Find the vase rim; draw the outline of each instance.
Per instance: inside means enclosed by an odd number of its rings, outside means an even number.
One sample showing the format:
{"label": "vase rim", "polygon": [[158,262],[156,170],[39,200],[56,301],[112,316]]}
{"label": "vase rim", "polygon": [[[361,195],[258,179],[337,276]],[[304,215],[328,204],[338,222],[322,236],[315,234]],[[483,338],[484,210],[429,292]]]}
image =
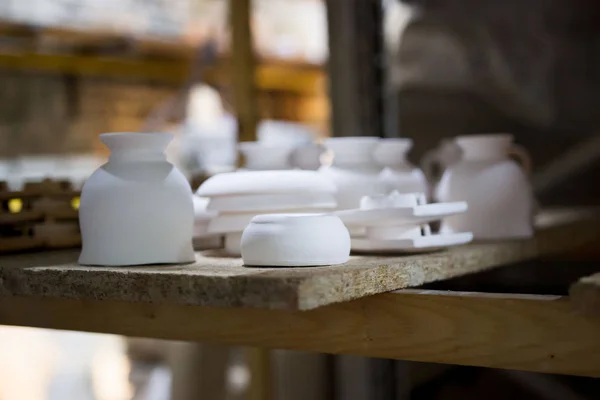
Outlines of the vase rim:
{"label": "vase rim", "polygon": [[173,138],[174,134],[167,132],[110,132],[106,133],[99,134],[100,139],[104,138],[119,137],[134,137],[138,138],[141,135],[145,135],[154,137]]}

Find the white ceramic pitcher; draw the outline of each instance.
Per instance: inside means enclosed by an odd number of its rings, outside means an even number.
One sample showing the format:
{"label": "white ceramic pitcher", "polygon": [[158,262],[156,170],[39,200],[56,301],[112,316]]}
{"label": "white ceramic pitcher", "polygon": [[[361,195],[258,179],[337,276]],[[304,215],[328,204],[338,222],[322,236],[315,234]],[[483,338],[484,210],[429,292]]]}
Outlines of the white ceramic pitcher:
{"label": "white ceramic pitcher", "polygon": [[530,237],[533,233],[533,221],[534,199],[529,177],[531,169],[531,159],[525,149],[513,143],[513,136],[509,134],[484,134],[456,137],[455,142],[461,150],[460,159],[445,171],[435,193],[437,198],[441,202],[467,201],[469,209],[466,213],[445,219],[442,224],[442,232],[473,232],[474,239],[501,239]]}

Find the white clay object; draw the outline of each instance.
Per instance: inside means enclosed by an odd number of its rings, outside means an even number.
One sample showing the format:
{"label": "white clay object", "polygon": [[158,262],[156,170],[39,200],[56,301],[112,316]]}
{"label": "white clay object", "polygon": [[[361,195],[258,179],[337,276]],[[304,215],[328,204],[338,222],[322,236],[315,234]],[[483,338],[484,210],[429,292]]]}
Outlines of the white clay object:
{"label": "white clay object", "polygon": [[306,192],[307,193],[250,195],[214,197],[210,201],[206,209],[213,211],[218,211],[218,213],[267,211],[272,212],[280,210],[285,210],[301,208],[336,208],[336,202],[334,194],[330,193]]}
{"label": "white clay object", "polygon": [[[445,170],[437,190],[437,196],[440,201],[468,201],[469,209],[467,213],[444,219],[441,229],[442,232],[454,232],[471,231],[476,239],[498,239],[525,238],[533,236],[533,222],[534,200],[532,188],[528,176],[531,166],[529,157],[525,150],[514,145],[512,136],[507,134],[492,134],[457,137],[456,142],[462,151],[462,159]],[[519,159],[521,166],[514,161],[511,156]]]}
{"label": "white clay object", "polygon": [[316,266],[342,264],[348,261],[350,252],[350,238],[349,233],[340,219],[332,215],[314,214],[267,214],[255,217],[244,231],[241,242],[241,253],[244,264],[254,266],[280,266],[285,267]]}
{"label": "white clay object", "polygon": [[267,144],[259,142],[242,142],[238,144],[239,151],[244,155],[245,161],[245,169],[252,171],[281,170],[291,169],[290,157],[296,145],[290,144]]}
{"label": "white clay object", "polygon": [[263,214],[271,214],[275,212],[280,213],[292,214],[317,213],[324,213],[325,210],[306,208],[301,209],[275,210],[257,212],[237,213],[226,213],[220,214],[211,221],[208,228],[208,232],[212,234],[218,234],[234,232],[242,232],[255,216]]}
{"label": "white clay object", "polygon": [[468,206],[466,202],[457,202],[424,204],[424,195],[419,193],[413,194],[399,194],[396,191],[388,196],[376,196],[364,197],[361,201],[362,208],[358,209],[337,211],[332,214],[339,216],[347,226],[384,226],[417,225],[436,220],[452,215],[463,213],[468,210]]}
{"label": "white clay object", "polygon": [[401,239],[383,240],[375,240],[367,238],[352,238],[352,250],[360,252],[387,253],[407,253],[440,250],[438,249],[465,244],[473,241],[473,234],[469,232],[459,233],[428,235],[417,237]]}
{"label": "white clay object", "polygon": [[308,192],[329,193],[335,193],[336,189],[335,184],[321,174],[315,171],[306,171],[293,170],[289,171],[249,171],[230,173],[224,173],[213,176],[204,182],[195,193],[199,196],[208,197],[250,195],[304,193]]}
{"label": "white clay object", "polygon": [[407,159],[407,154],[412,147],[412,140],[408,138],[388,138],[381,139],[374,151],[374,158],[376,162],[384,168],[380,173],[378,177],[378,181],[385,185],[387,191],[391,191],[395,190],[403,193],[428,192],[429,188],[426,178],[422,170],[412,165]]}
{"label": "white clay object", "polygon": [[240,245],[242,234],[241,232],[236,232],[232,233],[228,233],[225,235],[224,246],[225,251],[228,255],[235,256],[240,256],[241,252]]}
{"label": "white clay object", "polygon": [[362,197],[366,195],[385,194],[387,190],[384,184],[378,181],[378,176],[382,168],[373,160],[373,152],[379,142],[379,138],[369,137],[345,137],[343,138],[330,138],[325,141],[326,146],[333,154],[333,161],[331,165],[324,165],[319,171],[333,182],[337,189],[336,199],[340,210],[358,208]]}
{"label": "white clay object", "polygon": [[194,211],[191,187],[184,175],[166,160],[165,150],[173,136],[167,133],[112,133],[100,135],[100,139],[111,151],[108,162],[95,171],[85,183],[82,189],[79,216],[82,240],[82,249],[79,260],[81,264],[110,266],[193,262],[195,258],[192,246]]}

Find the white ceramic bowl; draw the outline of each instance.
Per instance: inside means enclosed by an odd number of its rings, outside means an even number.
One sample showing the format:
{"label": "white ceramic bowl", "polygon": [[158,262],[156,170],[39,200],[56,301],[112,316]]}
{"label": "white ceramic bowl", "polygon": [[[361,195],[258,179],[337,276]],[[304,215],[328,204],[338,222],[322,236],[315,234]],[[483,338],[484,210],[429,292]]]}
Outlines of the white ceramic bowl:
{"label": "white ceramic bowl", "polygon": [[339,218],[333,215],[315,214],[266,214],[254,217],[242,234],[241,247],[242,258],[245,265],[260,266],[282,266],[286,267],[330,265],[341,264],[347,262],[350,254],[350,236],[347,229]]}

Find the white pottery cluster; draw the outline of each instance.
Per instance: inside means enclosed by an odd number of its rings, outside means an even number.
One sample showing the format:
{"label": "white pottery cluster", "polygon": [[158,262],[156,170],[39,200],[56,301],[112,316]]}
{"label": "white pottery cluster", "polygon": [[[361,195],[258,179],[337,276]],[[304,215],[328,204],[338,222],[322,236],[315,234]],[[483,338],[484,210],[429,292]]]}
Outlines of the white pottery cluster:
{"label": "white pottery cluster", "polygon": [[365,235],[352,237],[352,247],[353,251],[370,252],[406,252],[430,250],[467,243],[471,241],[473,237],[470,232],[459,232],[436,234],[432,234],[429,223],[456,214],[464,213],[468,208],[466,202],[439,203],[427,204],[426,196],[422,193],[401,194],[395,191],[388,195],[366,196],[362,198],[360,209],[338,211],[334,213],[350,228],[362,227]]}
{"label": "white pottery cluster", "polygon": [[44,179],[62,180],[69,181],[75,189],[79,189],[87,178],[100,166],[106,161],[102,158],[91,154],[78,154],[74,155],[47,156],[43,155],[37,156],[22,156],[15,159],[6,159],[0,160],[0,179],[7,182],[9,189],[15,191],[22,190],[26,183],[40,181]]}
{"label": "white pottery cluster", "polygon": [[[531,169],[530,157],[524,149],[514,144],[512,134],[484,134],[458,137],[444,142],[441,148],[428,153],[424,159],[422,165],[428,176],[420,169],[413,166],[405,158],[412,145],[411,139],[384,139],[364,137],[331,138],[324,143],[333,154],[333,164],[321,167],[321,172],[330,178],[338,188],[337,199],[339,210],[358,209],[363,196],[389,195],[393,191],[400,193],[432,193],[432,200],[442,202],[466,201],[470,207],[467,212],[443,219],[441,231],[445,233],[472,232],[476,240],[524,238],[533,235],[533,218],[535,202],[528,175]],[[348,226],[353,237],[361,238],[367,234],[361,226]],[[431,175],[431,165],[437,163],[444,172],[439,180]]]}
{"label": "white pottery cluster", "polygon": [[338,189],[337,197],[339,210],[359,208],[362,197],[367,196],[387,194],[394,190],[402,193],[427,192],[427,182],[421,170],[410,164],[406,158],[407,154],[412,146],[412,141],[406,138],[402,139],[381,139],[373,137],[347,137],[343,138],[330,138],[325,141],[325,145],[333,153],[333,161],[330,165],[321,167],[321,172],[330,178],[336,185]]}
{"label": "white pottery cluster", "polygon": [[210,178],[201,185],[196,194],[210,199],[206,210],[216,212],[217,216],[211,220],[208,229],[208,233],[225,235],[225,251],[232,255],[241,255],[240,245],[242,232],[256,215],[276,213],[283,214],[301,214],[325,212],[335,208],[335,185],[316,171],[247,171],[219,174]]}
{"label": "white pottery cluster", "polygon": [[258,142],[243,142],[238,145],[238,149],[245,159],[243,170],[257,171],[270,170],[283,170],[292,169],[315,170],[320,167],[320,156],[325,151],[324,147],[313,142],[315,134],[307,128],[300,124],[278,121],[261,121],[257,130]]}
{"label": "white pottery cluster", "polygon": [[[255,164],[264,161],[272,166],[258,165],[257,170],[217,174],[202,184],[194,198],[188,182],[180,171],[166,160],[165,150],[173,135],[162,133],[116,133],[101,135],[101,139],[111,152],[108,162],[96,170],[83,186],[79,215],[83,245],[79,263],[91,265],[130,265],[192,262],[195,258],[192,247],[192,237],[225,236],[225,250],[232,255],[242,255],[247,265],[298,266],[334,264],[346,261],[350,250],[403,252],[437,248],[466,243],[473,239],[498,239],[530,237],[533,233],[534,199],[528,177],[531,165],[527,152],[513,144],[511,135],[501,134],[466,136],[445,143],[443,151],[430,152],[424,164],[437,162],[446,168],[435,189],[429,188],[422,171],[409,164],[405,157],[412,143],[409,139],[335,138],[326,141],[334,162],[315,171],[291,170],[270,170],[283,167],[281,154],[256,156]],[[442,219],[440,233],[432,233],[429,222]],[[432,192],[437,203],[428,203],[424,193]]]}

